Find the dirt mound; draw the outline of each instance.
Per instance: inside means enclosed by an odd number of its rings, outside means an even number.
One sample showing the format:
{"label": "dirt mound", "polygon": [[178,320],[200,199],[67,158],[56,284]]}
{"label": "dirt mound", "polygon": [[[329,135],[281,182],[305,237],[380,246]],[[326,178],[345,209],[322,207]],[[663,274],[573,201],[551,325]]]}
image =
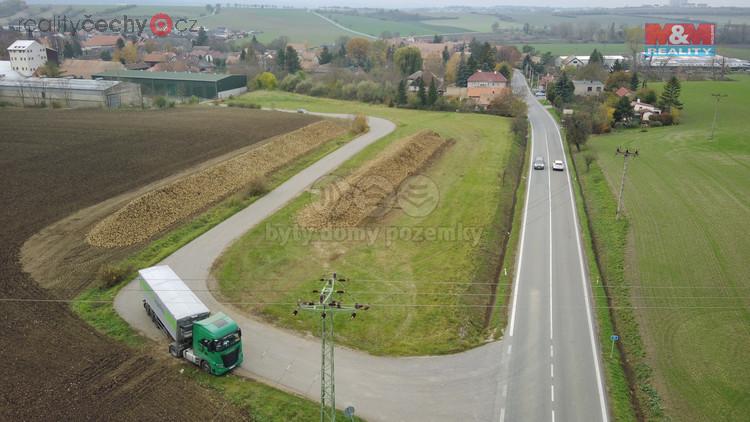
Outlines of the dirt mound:
{"label": "dirt mound", "polygon": [[259,180],[330,140],[344,134],[347,129],[331,121],[321,121],[289,133],[278,136],[249,151],[231,159],[188,176],[138,197],[96,225],[89,233],[86,238],[91,245],[109,248],[129,246],[146,240],[176,223],[235,192]]}
{"label": "dirt mound", "polygon": [[318,229],[338,227],[356,227],[365,219],[386,208],[384,204],[391,198],[404,180],[420,171],[439,153],[452,142],[441,137],[433,131],[423,130],[409,137],[400,140],[380,154],[374,159],[344,179],[333,182],[324,188],[321,197],[315,202],[306,206],[297,214],[296,221],[299,226],[312,229]]}

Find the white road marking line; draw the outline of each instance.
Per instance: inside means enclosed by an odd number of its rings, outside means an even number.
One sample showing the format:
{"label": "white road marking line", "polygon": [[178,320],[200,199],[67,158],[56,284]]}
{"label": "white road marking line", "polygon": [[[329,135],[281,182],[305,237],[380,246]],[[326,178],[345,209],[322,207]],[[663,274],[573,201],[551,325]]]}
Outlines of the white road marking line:
{"label": "white road marking line", "polygon": [[505,414],[505,408],[501,408],[499,421],[502,422],[504,422]]}
{"label": "white road marking line", "polygon": [[[579,262],[581,273],[581,282],[583,287],[587,318],[589,329],[591,347],[594,361],[602,419],[603,422],[608,422],[609,420],[605,399],[599,359],[597,351],[593,326],[589,296],[589,290],[586,285],[586,275],[578,223],[577,211],[575,205],[575,197],[573,193],[570,172],[568,172],[567,179],[574,219],[576,239],[578,248]],[[560,138],[560,144],[563,149],[563,158],[566,168],[569,168],[561,135]],[[557,123],[545,109],[545,113],[552,122],[555,128],[559,131]]]}
{"label": "white road marking line", "polygon": [[554,349],[553,345],[550,345],[550,356],[551,358],[554,357]]}
{"label": "white road marking line", "polygon": [[[547,169],[546,171],[548,175],[548,197],[549,219],[549,304],[550,340],[552,340],[554,331],[553,326],[552,297],[552,285],[553,263],[552,252],[553,254],[552,218],[551,173],[552,169]],[[549,141],[546,130],[544,130],[545,145],[547,153],[548,162],[550,163],[553,161],[550,155],[549,146]]]}
{"label": "white road marking line", "polygon": [[550,365],[551,378],[554,378],[554,365],[552,362]]}
{"label": "white road marking line", "polygon": [[554,422],[555,422],[555,412],[553,409],[551,412],[551,421]]}
{"label": "white road marking line", "polygon": [[532,162],[533,158],[534,137],[533,135],[534,129],[530,118],[529,121],[532,127],[531,134],[531,154],[529,154],[529,168],[527,180],[526,195],[524,208],[524,212],[519,249],[518,263],[516,269],[516,278],[513,287],[513,301],[510,324],[509,335],[512,337],[514,333],[516,310],[518,292],[520,289],[520,275],[522,267],[525,239],[529,200],[531,185],[531,179],[533,168]]}
{"label": "white road marking line", "polygon": [[552,384],[551,387],[551,401],[554,402],[555,400],[554,388],[554,384]]}
{"label": "white road marking line", "polygon": [[509,355],[511,354],[512,346],[512,344],[508,346],[507,353]]}

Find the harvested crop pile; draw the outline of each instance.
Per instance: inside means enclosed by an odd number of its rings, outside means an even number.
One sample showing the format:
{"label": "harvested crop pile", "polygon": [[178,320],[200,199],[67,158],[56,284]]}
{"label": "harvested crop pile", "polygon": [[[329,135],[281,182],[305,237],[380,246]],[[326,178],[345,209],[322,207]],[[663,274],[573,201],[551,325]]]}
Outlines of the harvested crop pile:
{"label": "harvested crop pile", "polygon": [[331,121],[321,121],[292,132],[278,136],[253,149],[238,156],[188,176],[138,197],[96,225],[87,235],[87,241],[94,246],[110,248],[129,246],[144,241],[174,224],[277,170],[328,141],[344,134],[347,129]]}
{"label": "harvested crop pile", "polygon": [[356,227],[365,219],[375,213],[388,199],[393,197],[396,190],[405,179],[419,172],[439,153],[452,142],[441,137],[433,131],[424,130],[399,141],[368,163],[343,180],[334,182],[325,189],[324,195],[315,202],[300,210],[296,219],[299,226],[312,229],[319,229],[339,227]]}

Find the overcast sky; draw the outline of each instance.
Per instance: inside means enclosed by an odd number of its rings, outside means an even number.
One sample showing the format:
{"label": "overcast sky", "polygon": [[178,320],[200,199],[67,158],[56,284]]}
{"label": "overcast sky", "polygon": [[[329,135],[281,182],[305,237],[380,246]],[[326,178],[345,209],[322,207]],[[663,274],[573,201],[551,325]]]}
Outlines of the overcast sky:
{"label": "overcast sky", "polygon": [[[599,0],[543,1],[523,0],[347,0],[277,0],[263,3],[283,4],[292,6],[309,7],[330,5],[341,6],[390,8],[425,7],[434,7],[458,5],[465,6],[479,6],[483,7],[501,5],[538,6],[551,7],[606,7],[639,6],[645,4],[657,4],[664,5],[668,4],[668,0],[609,0],[605,1]],[[697,3],[705,3],[711,6],[735,6],[750,7],[750,0],[688,0]]]}
{"label": "overcast sky", "polygon": [[[562,7],[608,7],[639,6],[645,4],[657,4],[664,5],[668,4],[670,0],[570,0],[566,1],[502,0],[152,0],[137,0],[133,1],[117,0],[75,0],[73,4],[120,3],[127,3],[161,5],[188,5],[203,5],[207,3],[232,3],[236,2],[252,4],[263,4],[298,7],[344,6],[357,7],[386,8],[408,8],[454,6],[463,6],[484,7],[510,5],[523,6]],[[750,7],[750,0],[687,0],[696,3],[705,3],[711,6],[727,6]],[[68,4],[69,0],[27,0],[27,3]]]}

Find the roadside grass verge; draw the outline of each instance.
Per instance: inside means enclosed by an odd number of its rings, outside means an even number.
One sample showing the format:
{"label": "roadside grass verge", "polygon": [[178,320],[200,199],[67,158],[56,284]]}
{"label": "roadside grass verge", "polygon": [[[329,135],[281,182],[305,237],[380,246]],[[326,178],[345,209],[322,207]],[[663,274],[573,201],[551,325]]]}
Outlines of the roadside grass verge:
{"label": "roadside grass verge", "polygon": [[[643,351],[637,325],[632,315],[620,322],[610,311],[611,306],[629,306],[627,289],[623,284],[623,268],[628,224],[626,219],[614,220],[616,205],[603,174],[594,161],[587,170],[582,158],[585,148],[579,153],[575,153],[569,147],[568,153],[572,156],[576,174],[575,192],[578,216],[581,220],[581,226],[589,273],[599,329],[599,344],[605,369],[611,413],[617,421],[636,420],[636,411],[638,407],[633,400],[629,381],[625,369],[628,365],[623,354],[623,349]],[[638,384],[642,391],[652,391],[648,379],[650,372],[647,367],[635,371],[639,376]],[[613,345],[610,337],[617,334],[620,339]]]}
{"label": "roadside grass verge", "polygon": [[[113,306],[114,299],[120,290],[137,275],[137,270],[157,264],[178,249],[252,203],[261,196],[249,190],[236,193],[189,221],[150,243],[129,257],[113,265],[126,273],[122,276],[127,281],[111,287],[100,286],[87,289],[78,295],[71,304],[71,309],[95,329],[140,351],[152,350],[152,342],[134,331],[130,325],[117,314]],[[282,391],[261,383],[230,374],[221,377],[207,376],[187,362],[181,362],[187,369],[186,373],[204,386],[219,392],[223,397],[241,408],[246,409],[255,421],[270,421],[311,420],[316,418],[319,410],[318,404],[300,396]],[[268,186],[272,189],[303,169],[350,140],[354,136],[346,135],[328,142],[284,169],[276,172],[268,178]]]}
{"label": "roadside grass verge", "polygon": [[[347,277],[345,301],[373,304],[372,308],[352,322],[337,326],[337,336],[340,343],[379,355],[417,355],[452,353],[479,345],[493,334],[493,312],[504,311],[505,303],[493,307],[506,234],[510,230],[513,201],[522,154],[512,141],[508,119],[484,115],[417,111],[303,96],[281,92],[258,91],[234,100],[259,103],[265,107],[331,112],[343,111],[387,118],[398,125],[394,133],[370,146],[334,172],[334,176],[344,177],[371,159],[393,142],[423,129],[430,129],[457,141],[423,173],[438,185],[439,206],[426,217],[411,217],[396,209],[358,229],[357,235],[374,233],[374,238],[358,238],[345,231],[342,238],[326,238],[326,232],[298,230],[294,219],[297,211],[318,197],[313,191],[304,194],[234,243],[216,263],[214,272],[224,301],[242,303],[238,308],[281,326],[304,332],[316,333],[317,320],[291,314],[298,299],[311,299],[320,283],[317,279],[324,272],[335,271]],[[426,237],[425,232],[438,229],[446,231],[454,237],[445,241]],[[507,167],[511,159],[520,162],[514,167]]]}
{"label": "roadside grass verge", "polygon": [[[747,294],[750,282],[747,272],[747,253],[750,249],[750,241],[744,234],[750,232],[750,157],[746,134],[750,77],[732,74],[733,82],[702,81],[682,83],[683,120],[680,125],[650,129],[646,132],[627,130],[592,138],[588,143],[588,153],[595,156],[591,178],[581,171],[586,206],[600,213],[591,219],[596,247],[605,263],[601,266],[617,328],[644,418],[674,420],[739,420],[749,413],[750,365],[738,357],[750,348],[750,304]],[[614,221],[615,203],[623,168],[622,157],[612,153],[618,147],[639,150],[640,156],[629,163],[623,203],[627,224]],[[716,136],[709,140],[715,104],[711,93],[729,94],[719,104]]]}
{"label": "roadside grass verge", "polygon": [[[519,170],[514,172],[518,175],[517,188],[513,200],[515,204],[513,211],[513,219],[505,247],[505,251],[501,268],[498,268],[498,281],[495,300],[495,307],[489,327],[494,327],[493,338],[498,339],[502,338],[509,313],[508,305],[510,301],[509,297],[512,290],[513,276],[516,272],[517,257],[524,212],[525,198],[527,194],[527,185],[531,151],[528,147],[529,139],[515,139],[514,143],[518,145],[513,149],[513,154],[520,154],[521,158],[509,160],[509,166],[515,164],[521,166]],[[529,136],[532,131],[529,126]]]}

